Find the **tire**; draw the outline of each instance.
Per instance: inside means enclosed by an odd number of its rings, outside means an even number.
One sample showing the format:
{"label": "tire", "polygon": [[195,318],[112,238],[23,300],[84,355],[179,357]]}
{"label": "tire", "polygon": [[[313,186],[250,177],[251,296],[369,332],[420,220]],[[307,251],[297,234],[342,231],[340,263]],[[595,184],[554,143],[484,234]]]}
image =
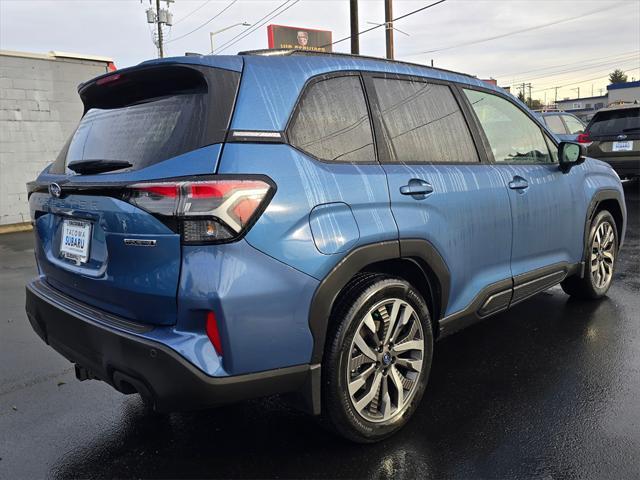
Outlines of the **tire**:
{"label": "tire", "polygon": [[[603,210],[597,213],[591,224],[584,261],[585,265],[585,270],[582,278],[576,275],[565,279],[561,284],[562,289],[572,297],[591,300],[601,298],[606,295],[612,283],[618,251],[618,235],[615,220],[608,210]],[[602,239],[602,235],[607,237]]]}
{"label": "tire", "polygon": [[[380,274],[365,273],[357,276],[350,282],[338,299],[332,314],[322,368],[322,420],[332,430],[350,440],[361,443],[369,443],[381,440],[393,434],[407,422],[419,404],[425,389],[431,366],[433,349],[433,334],[429,310],[422,296],[405,280]],[[381,351],[375,349],[376,345],[384,344]]]}

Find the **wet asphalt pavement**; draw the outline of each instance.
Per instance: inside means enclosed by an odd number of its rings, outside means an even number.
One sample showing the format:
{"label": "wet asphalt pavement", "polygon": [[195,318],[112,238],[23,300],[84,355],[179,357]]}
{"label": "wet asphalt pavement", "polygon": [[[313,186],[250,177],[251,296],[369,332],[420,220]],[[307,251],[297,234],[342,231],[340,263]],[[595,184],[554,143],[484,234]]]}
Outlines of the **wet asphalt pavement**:
{"label": "wet asphalt pavement", "polygon": [[44,344],[31,329],[24,313],[24,285],[35,273],[31,233],[0,235],[0,479],[54,477],[181,477],[446,478],[640,478],[640,184],[626,185],[629,225],[614,283],[606,300],[586,303],[571,300],[556,286],[513,309],[437,343],[431,378],[423,402],[408,426],[393,438],[375,445],[353,445],[324,431],[315,420],[293,410],[276,398],[253,401],[203,412],[157,415],[146,410],[137,396],[123,396],[99,381],[76,382],[72,365]]}

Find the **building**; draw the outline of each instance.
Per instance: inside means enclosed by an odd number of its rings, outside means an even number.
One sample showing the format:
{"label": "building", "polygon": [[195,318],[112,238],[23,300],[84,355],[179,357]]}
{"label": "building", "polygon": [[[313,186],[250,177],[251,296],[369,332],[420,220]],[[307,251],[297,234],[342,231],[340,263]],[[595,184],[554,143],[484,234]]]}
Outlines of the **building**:
{"label": "building", "polygon": [[597,110],[608,106],[608,98],[606,94],[601,96],[598,96],[570,99],[569,98],[557,101],[556,105],[558,110],[566,111],[575,115],[585,121],[589,120]]}
{"label": "building", "polygon": [[115,69],[111,58],[56,52],[37,54],[0,50],[0,226],[10,224],[21,224],[30,221],[25,184],[36,177],[44,167],[55,159],[63,145],[76,126],[83,112],[83,107],[77,92],[77,87],[81,82]]}
{"label": "building", "polygon": [[559,100],[556,105],[557,109],[571,113],[586,121],[590,120],[594,113],[600,109],[615,104],[640,102],[640,81],[611,84],[607,86],[607,94],[599,96]]}
{"label": "building", "polygon": [[609,104],[626,103],[632,103],[636,102],[640,103],[640,81],[629,82],[612,84],[607,86],[608,100]]}

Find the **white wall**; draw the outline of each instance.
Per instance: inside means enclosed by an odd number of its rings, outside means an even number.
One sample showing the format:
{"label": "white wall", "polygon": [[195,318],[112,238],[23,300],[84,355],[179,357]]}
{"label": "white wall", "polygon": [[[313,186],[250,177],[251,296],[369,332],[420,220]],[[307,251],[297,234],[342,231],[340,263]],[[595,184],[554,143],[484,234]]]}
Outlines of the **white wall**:
{"label": "white wall", "polygon": [[76,126],[82,113],[82,104],[77,93],[77,85],[108,70],[105,62],[47,56],[19,56],[0,52],[0,225],[30,221],[25,184],[34,179],[44,167],[55,159],[61,148]]}

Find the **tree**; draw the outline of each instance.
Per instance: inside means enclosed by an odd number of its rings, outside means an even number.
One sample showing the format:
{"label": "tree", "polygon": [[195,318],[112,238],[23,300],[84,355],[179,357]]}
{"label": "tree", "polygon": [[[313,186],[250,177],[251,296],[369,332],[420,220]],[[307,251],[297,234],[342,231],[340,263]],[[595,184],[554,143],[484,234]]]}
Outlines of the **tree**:
{"label": "tree", "polygon": [[528,102],[527,103],[531,109],[535,110],[539,110],[544,108],[544,104],[540,101],[541,100],[528,98]]}
{"label": "tree", "polygon": [[526,102],[525,95],[523,91],[520,91],[518,94],[518,99],[522,101],[523,103]]}
{"label": "tree", "polygon": [[628,82],[627,81],[627,75],[622,70],[618,69],[615,70],[609,74],[609,80],[611,84],[622,83]]}

